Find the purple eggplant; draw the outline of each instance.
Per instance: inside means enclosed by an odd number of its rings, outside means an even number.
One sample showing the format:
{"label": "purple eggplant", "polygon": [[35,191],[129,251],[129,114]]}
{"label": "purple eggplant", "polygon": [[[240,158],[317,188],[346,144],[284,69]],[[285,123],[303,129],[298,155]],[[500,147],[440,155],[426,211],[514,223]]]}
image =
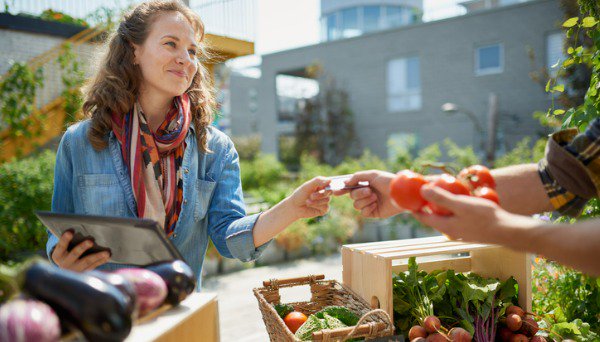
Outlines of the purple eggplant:
{"label": "purple eggplant", "polygon": [[191,268],[184,262],[180,260],[176,260],[172,261],[164,261],[151,264],[144,266],[144,268],[152,271],[159,275],[166,283],[168,291],[166,302],[174,306],[178,305],[182,301],[190,294],[193,292],[196,286],[196,278]]}
{"label": "purple eggplant", "polygon": [[121,275],[114,273],[105,272],[97,270],[86,272],[86,274],[91,275],[100,279],[118,288],[121,292],[125,298],[127,302],[127,311],[131,317],[137,317],[138,309],[137,297],[135,288],[133,284]]}
{"label": "purple eggplant", "polygon": [[91,275],[60,269],[47,263],[36,262],[24,272],[24,278],[23,291],[29,295],[48,304],[58,315],[65,324],[72,324],[80,330],[89,341],[123,341],[131,331],[132,323],[132,318],[129,314],[127,300],[118,288],[98,278]]}
{"label": "purple eggplant", "polygon": [[7,342],[54,342],[59,340],[61,332],[60,323],[58,317],[51,307],[44,303],[36,300],[15,299],[8,302],[0,307],[0,341]]}
{"label": "purple eggplant", "polygon": [[139,315],[143,316],[155,309],[161,306],[164,302],[167,295],[167,286],[161,277],[152,271],[140,268],[121,268],[114,272],[124,277],[134,285],[139,309]]}

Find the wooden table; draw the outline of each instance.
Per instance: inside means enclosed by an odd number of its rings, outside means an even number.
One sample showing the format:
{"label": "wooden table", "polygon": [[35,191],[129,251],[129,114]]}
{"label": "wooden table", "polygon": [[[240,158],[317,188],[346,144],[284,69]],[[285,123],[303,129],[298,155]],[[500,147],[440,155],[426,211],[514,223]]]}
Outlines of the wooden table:
{"label": "wooden table", "polygon": [[219,341],[219,326],[217,296],[213,293],[194,293],[184,300],[179,306],[172,308],[153,319],[138,325],[134,326],[129,336],[125,341],[130,342],[158,341],[163,342],[212,341]]}

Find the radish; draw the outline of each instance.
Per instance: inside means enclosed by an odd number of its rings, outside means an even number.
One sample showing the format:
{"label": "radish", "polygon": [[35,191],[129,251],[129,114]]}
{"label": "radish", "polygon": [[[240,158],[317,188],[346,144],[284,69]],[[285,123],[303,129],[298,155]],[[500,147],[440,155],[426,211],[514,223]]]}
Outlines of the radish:
{"label": "radish", "polygon": [[426,341],[431,342],[447,342],[448,340],[449,339],[445,336],[439,333],[432,333],[434,334],[430,334],[426,339]]}
{"label": "radish", "polygon": [[525,316],[525,312],[518,306],[512,305],[507,308],[506,313],[507,316],[511,314],[516,314],[522,318],[526,317]]}
{"label": "radish", "polygon": [[422,326],[416,325],[410,328],[408,336],[410,341],[414,340],[416,338],[421,337],[425,338],[428,334],[426,330]]}
{"label": "radish", "polygon": [[536,321],[532,318],[525,318],[523,321],[522,326],[520,330],[520,332],[528,336],[532,336],[536,335],[539,330],[539,327]]}
{"label": "radish", "polygon": [[160,276],[153,272],[145,269],[137,268],[128,268],[115,271],[115,273],[122,275],[134,285],[135,291],[137,296],[137,300],[139,304],[139,315],[143,316],[161,305],[167,297],[167,287],[164,281]]}
{"label": "radish", "polygon": [[547,340],[542,336],[540,336],[536,335],[531,338],[530,342],[547,342]]}
{"label": "radish", "polygon": [[449,332],[448,335],[451,341],[456,342],[468,342],[472,341],[472,337],[469,333],[469,332],[464,329],[459,327],[454,327],[456,328],[452,328]]}
{"label": "radish", "polygon": [[511,337],[510,342],[528,342],[528,337],[522,334],[516,334]]}
{"label": "radish", "polygon": [[512,336],[514,335],[512,331],[506,327],[501,327],[499,331],[499,333],[500,341],[505,342],[509,342]]}
{"label": "radish", "polygon": [[426,342],[427,340],[426,338],[422,337],[418,337],[409,341],[412,342]]}
{"label": "radish", "polygon": [[426,331],[431,334],[436,332],[440,329],[441,325],[440,319],[435,316],[427,316],[423,321],[423,325]]}
{"label": "radish", "polygon": [[518,314],[511,314],[507,316],[506,321],[507,327],[512,331],[518,331],[522,326],[523,322],[521,318]]}
{"label": "radish", "polygon": [[50,342],[58,341],[61,333],[60,323],[57,314],[46,304],[36,300],[15,299],[0,307],[0,341],[17,342],[23,341]]}

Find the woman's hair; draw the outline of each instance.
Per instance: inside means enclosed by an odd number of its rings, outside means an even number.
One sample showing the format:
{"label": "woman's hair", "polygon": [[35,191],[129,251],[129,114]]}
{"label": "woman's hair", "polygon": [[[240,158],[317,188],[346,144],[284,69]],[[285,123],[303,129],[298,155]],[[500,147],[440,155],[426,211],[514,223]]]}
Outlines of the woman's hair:
{"label": "woman's hair", "polygon": [[[194,31],[197,42],[202,42],[204,38],[204,26],[199,16],[186,6],[178,1],[151,1],[142,3],[126,14],[117,29],[109,38],[107,44],[107,51],[99,66],[98,70],[93,78],[84,90],[83,113],[91,119],[91,125],[87,136],[95,150],[102,150],[108,146],[107,135],[112,129],[112,113],[124,114],[132,109],[139,93],[142,76],[139,66],[134,64],[134,51],[133,44],[142,45],[148,37],[152,24],[159,15],[168,12],[179,12],[188,20]],[[207,139],[207,127],[212,123],[215,100],[210,75],[199,59],[208,60],[208,54],[205,44],[200,44],[197,62],[198,70],[193,79],[191,85],[186,92],[189,96],[192,121],[195,127],[198,144],[201,151],[208,152]]]}

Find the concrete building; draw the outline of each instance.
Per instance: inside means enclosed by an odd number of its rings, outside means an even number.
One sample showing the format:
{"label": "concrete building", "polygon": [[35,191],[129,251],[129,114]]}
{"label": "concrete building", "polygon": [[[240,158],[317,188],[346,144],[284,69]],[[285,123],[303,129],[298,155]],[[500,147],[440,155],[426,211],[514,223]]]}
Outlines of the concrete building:
{"label": "concrete building", "polygon": [[[529,74],[534,69],[528,51],[535,51],[534,65],[538,67],[554,65],[561,56],[562,34],[559,25],[563,17],[558,0],[534,0],[529,2],[511,1],[484,2],[483,7],[477,7],[474,0],[464,5],[466,14],[442,20],[412,23],[383,31],[363,33],[357,37],[325,41],[318,44],[262,56],[261,75],[258,88],[258,111],[256,129],[233,128],[232,134],[261,133],[263,151],[277,154],[279,137],[293,133],[294,122],[279,115],[278,76],[286,75],[311,79],[307,68],[316,63],[321,66],[324,75],[335,79],[349,94],[360,144],[383,158],[391,153],[387,146],[415,140],[419,148],[450,138],[460,145],[472,145],[477,149],[488,134],[489,93],[497,95],[498,145],[507,149],[523,138],[529,136],[537,137],[547,133],[531,115],[537,110],[545,111],[552,101],[540,86],[530,79]],[[451,101],[465,112],[470,112],[483,129],[479,133],[469,116],[459,113],[449,115],[441,110],[442,105]],[[249,104],[232,104],[232,122],[249,115],[244,110]],[[232,102],[239,100],[232,90]],[[314,81],[318,86],[323,78]]]}

